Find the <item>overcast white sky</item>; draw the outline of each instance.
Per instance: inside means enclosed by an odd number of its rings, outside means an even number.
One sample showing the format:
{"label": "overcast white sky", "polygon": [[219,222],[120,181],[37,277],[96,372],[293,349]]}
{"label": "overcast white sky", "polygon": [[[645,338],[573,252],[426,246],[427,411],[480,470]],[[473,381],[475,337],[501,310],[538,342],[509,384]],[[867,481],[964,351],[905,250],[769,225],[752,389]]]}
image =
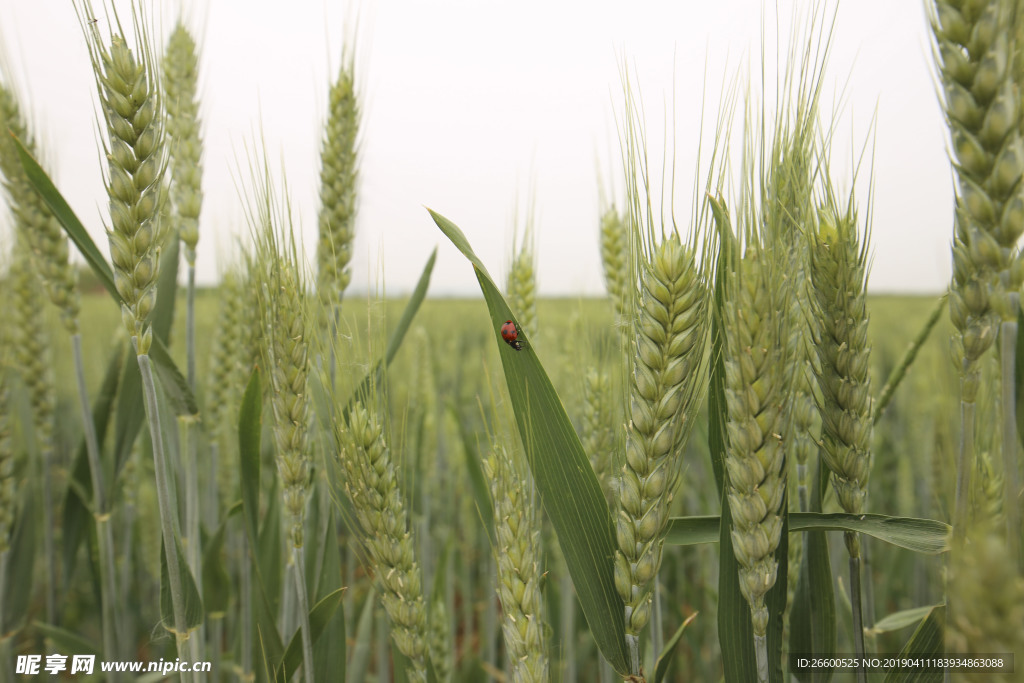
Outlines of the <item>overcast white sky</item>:
{"label": "overcast white sky", "polygon": [[[705,79],[706,115],[713,120],[720,91],[746,63],[758,74],[763,5],[757,0],[722,0],[710,3],[522,0],[514,3],[465,0],[296,1],[248,0],[194,0],[183,5],[202,36],[201,88],[206,148],[199,263],[200,282],[215,282],[234,235],[246,230],[235,184],[245,147],[261,128],[271,156],[286,172],[295,211],[310,254],[315,243],[319,147],[328,86],[355,13],[359,13],[358,50],[364,110],[361,204],[353,262],[353,287],[384,285],[390,294],[411,290],[431,249],[440,244],[432,294],[479,294],[470,266],[436,229],[423,206],[434,208],[460,226],[493,275],[503,275],[509,259],[514,212],[522,216],[532,189],[535,207],[541,295],[596,294],[604,291],[597,238],[598,207],[597,160],[620,186],[615,118],[622,110],[620,67],[623,55],[632,66],[647,107],[653,152],[658,154],[665,106],[675,92],[677,214],[687,219]],[[839,86],[846,86],[845,108],[836,140],[839,185],[849,187],[849,150],[863,145],[877,106],[872,291],[938,292],[949,278],[952,189],[944,126],[935,91],[923,1],[860,0],[840,6],[827,75],[826,110]],[[95,89],[82,33],[69,0],[0,0],[0,38],[30,103],[59,187],[106,252],[101,220],[106,208],[97,151]],[[775,2],[767,2],[766,40],[771,62],[777,45]],[[163,2],[161,34],[170,32],[179,4]],[[811,3],[785,1],[777,8],[782,26],[788,27],[793,6],[806,9]]]}

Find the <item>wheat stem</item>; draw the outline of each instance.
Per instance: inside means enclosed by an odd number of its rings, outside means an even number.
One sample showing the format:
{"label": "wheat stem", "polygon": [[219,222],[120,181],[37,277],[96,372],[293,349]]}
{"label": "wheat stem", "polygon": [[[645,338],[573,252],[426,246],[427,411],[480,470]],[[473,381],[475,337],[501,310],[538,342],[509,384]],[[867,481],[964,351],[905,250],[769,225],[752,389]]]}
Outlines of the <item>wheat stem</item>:
{"label": "wheat stem", "polygon": [[314,683],[313,651],[312,647],[311,628],[309,616],[310,611],[306,585],[306,577],[304,552],[302,547],[293,545],[292,550],[295,580],[295,588],[298,602],[303,658],[303,675],[305,683]]}
{"label": "wheat stem", "polygon": [[[850,585],[851,591],[850,596],[853,609],[853,634],[855,645],[855,651],[857,655],[857,669],[856,673],[857,683],[867,683],[866,671],[864,667],[864,656],[865,651],[864,638],[864,630],[862,620],[861,574],[860,557],[852,554],[849,558]],[[852,537],[856,541],[856,536],[847,531],[845,536]],[[847,546],[850,547],[850,540],[847,540]]]}
{"label": "wheat stem", "polygon": [[[1010,321],[1004,320],[1001,325],[1000,340],[1002,403],[1002,447],[1004,470],[1004,511],[1006,522],[1007,548],[1011,560],[1016,562],[1020,574],[1024,575],[1024,558],[1021,553],[1021,544],[1020,481],[1018,452],[1020,447],[1017,440],[1014,370],[1018,329],[1016,319]],[[1019,307],[1017,292],[1010,292],[1011,305],[1015,310]]]}
{"label": "wheat stem", "polygon": [[964,359],[963,363],[965,367],[961,377],[961,399],[960,403],[961,425],[961,433],[957,461],[957,471],[953,529],[954,540],[959,541],[965,538],[969,513],[969,504],[972,472],[974,468],[974,432],[976,403],[972,397],[976,394],[980,373],[976,365]]}
{"label": "wheat stem", "polygon": [[[177,506],[171,495],[171,486],[169,480],[170,471],[164,449],[158,400],[150,359],[147,354],[138,354],[137,358],[142,379],[145,410],[151,435],[158,504],[161,522],[161,529],[168,572],[168,578],[174,622],[173,628],[179,656],[185,653],[185,642],[188,638],[188,629],[186,621],[183,582],[180,570],[176,532]],[[133,337],[132,344],[137,349],[139,345],[138,339]]]}
{"label": "wheat stem", "polygon": [[[108,660],[117,659],[117,644],[126,642],[119,613],[114,610],[113,599],[116,594],[115,559],[111,517],[104,485],[99,445],[85,381],[80,332],[71,336],[77,386],[83,421],[83,428],[93,493],[93,503],[99,549],[99,569],[101,588],[100,596],[103,631],[104,653]],[[117,677],[114,671],[108,680],[116,681]]]}
{"label": "wheat stem", "polygon": [[919,332],[909,344],[900,360],[890,373],[885,383],[874,402],[872,416],[873,423],[877,423],[894,395],[895,390],[903,380],[931,332],[939,320],[947,302],[947,295],[939,298]]}

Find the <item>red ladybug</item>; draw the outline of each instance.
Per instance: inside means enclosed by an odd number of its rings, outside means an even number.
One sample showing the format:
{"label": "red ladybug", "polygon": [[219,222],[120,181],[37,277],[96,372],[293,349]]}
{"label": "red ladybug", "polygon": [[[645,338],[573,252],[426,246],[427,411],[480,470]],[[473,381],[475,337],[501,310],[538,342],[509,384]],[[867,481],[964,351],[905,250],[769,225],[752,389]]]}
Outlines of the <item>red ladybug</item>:
{"label": "red ladybug", "polygon": [[520,350],[524,347],[523,342],[518,340],[519,330],[513,321],[509,320],[502,325],[500,332],[504,341],[510,345],[515,350]]}

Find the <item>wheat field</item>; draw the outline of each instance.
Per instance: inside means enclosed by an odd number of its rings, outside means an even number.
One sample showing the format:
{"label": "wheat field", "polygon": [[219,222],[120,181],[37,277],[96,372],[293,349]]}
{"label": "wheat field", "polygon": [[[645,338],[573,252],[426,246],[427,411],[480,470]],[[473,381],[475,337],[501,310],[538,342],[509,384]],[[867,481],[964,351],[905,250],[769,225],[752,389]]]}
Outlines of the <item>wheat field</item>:
{"label": "wheat field", "polygon": [[820,102],[833,16],[819,7],[808,12],[780,70],[780,101],[769,108],[739,82],[722,101],[691,206],[666,215],[655,167],[674,151],[649,149],[641,99],[623,69],[616,144],[622,152],[586,249],[600,250],[607,293],[600,297],[538,297],[536,225],[519,219],[506,265],[483,263],[459,226],[429,208],[422,220],[478,279],[481,297],[445,298],[429,294],[437,253],[423,253],[419,284],[407,298],[352,290],[365,92],[351,45],[326,89],[316,244],[307,252],[299,237],[288,184],[257,141],[239,156],[238,204],[247,231],[216,286],[196,285],[197,254],[208,247],[197,32],[185,22],[159,36],[143,10],[108,18],[87,0],[74,2],[95,77],[106,239],[95,243],[51,179],[25,96],[0,69],[0,175],[8,209],[0,259],[0,680],[362,681],[859,681],[1023,680],[1024,610],[1020,464],[1024,343],[1018,335],[1024,267],[1018,242],[1024,227],[1024,10],[1008,0],[928,0],[939,98],[946,114],[955,191],[949,290],[930,296],[869,295],[873,200],[843,187],[829,147],[836,116]]}

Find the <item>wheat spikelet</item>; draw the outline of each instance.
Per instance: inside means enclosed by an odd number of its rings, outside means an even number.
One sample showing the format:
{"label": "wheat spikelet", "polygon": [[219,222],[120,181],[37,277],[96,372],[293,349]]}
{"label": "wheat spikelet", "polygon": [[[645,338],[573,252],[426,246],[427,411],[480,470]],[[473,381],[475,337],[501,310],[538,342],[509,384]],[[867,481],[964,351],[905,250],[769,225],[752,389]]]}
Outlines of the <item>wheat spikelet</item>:
{"label": "wheat spikelet", "polygon": [[37,154],[33,138],[23,117],[14,90],[0,83],[0,134],[0,173],[7,196],[19,230],[23,233],[31,252],[32,260],[42,279],[48,296],[60,312],[62,322],[70,334],[77,334],[80,305],[76,274],[69,261],[67,237],[40,196],[30,184],[21,165],[15,143],[7,131],[17,137],[33,155]]}
{"label": "wheat spikelet", "polygon": [[14,341],[12,356],[28,394],[36,442],[46,462],[52,453],[54,446],[54,423],[56,408],[56,399],[50,349],[50,342],[45,322],[41,287],[39,278],[31,265],[28,254],[28,245],[21,240],[16,247],[10,275],[13,287],[14,314],[11,327]]}
{"label": "wheat spikelet", "polygon": [[319,227],[319,238],[317,247],[318,287],[322,297],[333,303],[339,303],[352,277],[347,267],[351,259],[357,206],[358,156],[357,141],[360,123],[360,108],[355,85],[355,60],[351,55],[344,57],[337,78],[330,88],[328,116],[321,156],[321,177]]}
{"label": "wheat spikelet", "polygon": [[199,218],[203,196],[201,184],[202,172],[202,143],[197,99],[198,59],[196,44],[190,32],[179,19],[169,39],[163,61],[165,96],[167,107],[167,134],[169,139],[170,187],[170,199],[177,213],[179,237],[185,245],[185,255],[188,263],[194,266],[199,235]]}
{"label": "wheat spikelet", "polygon": [[232,407],[237,403],[239,396],[238,388],[247,382],[247,371],[241,354],[237,353],[239,333],[248,324],[244,314],[246,308],[245,275],[240,269],[229,269],[223,276],[218,294],[221,301],[217,316],[218,323],[214,333],[211,354],[209,380],[206,393],[207,415],[204,420],[210,433],[212,441],[218,442],[232,432]]}
{"label": "wheat spikelet", "polygon": [[627,434],[626,463],[621,474],[618,493],[622,504],[615,521],[618,546],[615,562],[615,584],[626,605],[626,634],[636,637],[649,620],[652,582],[661,564],[663,540],[669,517],[669,507],[678,486],[682,468],[681,449],[692,423],[707,379],[703,360],[709,325],[706,284],[692,248],[684,247],[675,234],[658,243],[641,269],[642,290],[634,325],[636,353],[631,394],[631,419]]}
{"label": "wheat spikelet", "polygon": [[430,660],[439,681],[450,681],[452,677],[452,668],[455,655],[454,644],[450,628],[448,613],[443,599],[436,599],[431,601],[428,612],[429,624],[429,635],[428,648],[430,656]]}
{"label": "wheat spikelet", "polygon": [[110,46],[103,45],[96,25],[83,18],[93,14],[90,4],[85,1],[82,22],[88,39],[90,56],[97,83],[107,136],[105,149],[108,165],[105,182],[109,198],[110,224],[107,228],[115,284],[122,299],[122,319],[139,355],[147,355],[153,333],[145,321],[155,305],[156,295],[155,285],[159,272],[160,238],[159,212],[165,166],[164,113],[158,83],[156,63],[143,22],[133,11],[135,49],[129,45],[118,21],[113,28]]}
{"label": "wheat spikelet", "polygon": [[[971,297],[958,292],[969,272],[976,272],[986,288],[991,288],[991,307],[1003,321],[1016,320],[1016,311],[1009,298],[1019,290],[1024,275],[1015,246],[1024,229],[1024,189],[1019,181],[1024,173],[1024,143],[1020,134],[1022,105],[1013,67],[1015,48],[1013,31],[1008,31],[1015,7],[1009,0],[957,1],[939,0],[929,5],[935,39],[935,51],[944,93],[944,106],[950,128],[959,184],[957,195],[957,240],[964,248],[954,249],[954,269],[961,277],[954,277],[954,299]],[[962,301],[973,313],[980,308],[980,302]],[[971,265],[956,262],[970,258]]]}
{"label": "wheat spikelet", "polygon": [[542,573],[540,568],[541,546],[539,512],[531,498],[531,483],[519,474],[509,453],[499,444],[495,444],[490,455],[484,462],[485,474],[491,483],[496,537],[495,556],[498,567],[498,592],[503,612],[502,629],[511,667],[511,680],[517,683],[539,683],[548,681],[548,663],[544,645],[545,624],[542,612],[543,604],[541,590]]}
{"label": "wheat spikelet", "polygon": [[534,250],[530,242],[530,232],[529,227],[520,248],[514,257],[508,273],[506,291],[510,308],[517,317],[521,327],[531,334],[537,334],[536,271],[536,258]]}
{"label": "wheat spikelet", "polygon": [[607,289],[617,315],[622,316],[627,299],[626,290],[629,274],[628,237],[624,220],[613,205],[603,212],[600,221],[600,238],[602,265]]}
{"label": "wheat spikelet", "polygon": [[[832,473],[832,480],[839,501],[844,510],[851,513],[861,513],[866,498],[872,461],[870,445],[873,425],[869,374],[870,348],[867,335],[866,280],[867,240],[859,241],[856,217],[852,205],[842,214],[830,198],[821,211],[810,245],[811,276],[814,288],[816,317],[819,321],[816,344],[820,366],[816,375],[821,393],[819,409],[822,421],[822,456]],[[856,534],[846,533],[846,539],[852,557],[859,556]]]}
{"label": "wheat spikelet", "polygon": [[972,491],[974,495],[974,523],[980,529],[993,530],[999,528],[1004,524],[1003,510],[1003,478],[994,465],[991,450],[978,450],[977,459],[978,480],[976,486]]}
{"label": "wheat spikelet", "polygon": [[[397,469],[384,439],[381,426],[362,404],[356,403],[348,415],[347,428],[338,435],[341,462],[345,477],[345,488],[353,504],[358,521],[366,533],[365,544],[370,552],[376,579],[383,592],[381,598],[393,626],[392,634],[395,644],[411,663],[410,677],[417,681],[427,681],[427,612],[422,592],[420,573],[408,527],[408,517],[397,480]],[[344,424],[339,418],[336,425]]]}
{"label": "wheat spikelet", "polygon": [[[10,334],[10,326],[0,326],[0,558],[4,558],[4,554],[9,548],[9,539],[14,519],[15,502],[14,489],[14,452],[11,436],[10,387],[13,341]],[[8,312],[6,302],[0,302],[0,315]]]}
{"label": "wheat spikelet", "polygon": [[613,425],[618,422],[613,415],[612,403],[614,398],[610,374],[606,371],[591,367],[587,370],[584,381],[583,430],[581,436],[581,441],[604,492],[610,503],[615,500],[612,472],[613,449],[615,448],[615,433]]}
{"label": "wheat spikelet", "polygon": [[260,300],[261,318],[267,330],[269,339],[264,351],[265,362],[270,380],[277,467],[282,489],[284,510],[291,522],[289,540],[294,548],[303,546],[303,522],[310,483],[311,461],[309,437],[311,405],[308,383],[310,368],[307,331],[308,314],[304,294],[305,290],[294,249],[277,252],[275,238],[267,236],[259,258],[266,268],[262,275],[263,294]]}
{"label": "wheat spikelet", "polygon": [[728,478],[728,501],[732,520],[731,539],[738,564],[740,589],[750,606],[755,639],[765,637],[768,620],[764,597],[775,582],[778,563],[774,555],[779,543],[782,527],[781,513],[787,486],[786,454],[781,435],[785,394],[785,338],[775,313],[780,304],[772,260],[766,255],[756,237],[751,236],[740,261],[725,308],[725,391],[728,413],[727,429],[728,439],[725,462]]}
{"label": "wheat spikelet", "polygon": [[[947,581],[948,613],[945,630],[946,651],[964,655],[990,656],[990,653],[1020,653],[1024,647],[1024,579],[1016,573],[1016,564],[1007,549],[1005,541],[997,534],[987,533],[978,527],[970,534],[971,540],[969,546],[954,547]],[[1018,681],[1019,674],[1003,674],[962,672],[955,680],[970,681]]]}

